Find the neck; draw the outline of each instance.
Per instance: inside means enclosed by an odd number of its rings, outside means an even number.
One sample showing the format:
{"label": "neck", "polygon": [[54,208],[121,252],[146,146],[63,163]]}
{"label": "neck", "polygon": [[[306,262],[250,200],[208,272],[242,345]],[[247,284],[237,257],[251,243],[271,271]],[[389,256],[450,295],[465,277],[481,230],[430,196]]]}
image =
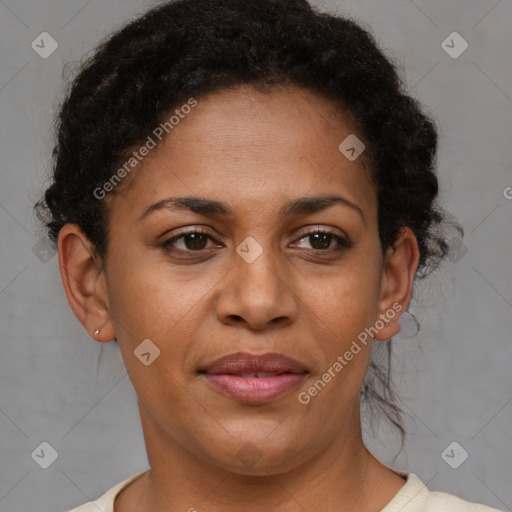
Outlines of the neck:
{"label": "neck", "polygon": [[315,456],[284,470],[268,467],[259,475],[242,474],[233,469],[222,468],[185,450],[182,444],[173,439],[145,414],[143,407],[139,404],[147,451],[151,469],[119,495],[115,504],[115,512],[146,511],[204,510],[210,512],[233,512],[241,510],[245,512],[259,512],[266,509],[276,512],[300,512],[321,508],[326,512],[348,512],[364,510],[381,510],[392,498],[404,483],[403,479],[382,464],[369,453],[362,441],[358,413],[354,422],[340,428],[339,434]]}

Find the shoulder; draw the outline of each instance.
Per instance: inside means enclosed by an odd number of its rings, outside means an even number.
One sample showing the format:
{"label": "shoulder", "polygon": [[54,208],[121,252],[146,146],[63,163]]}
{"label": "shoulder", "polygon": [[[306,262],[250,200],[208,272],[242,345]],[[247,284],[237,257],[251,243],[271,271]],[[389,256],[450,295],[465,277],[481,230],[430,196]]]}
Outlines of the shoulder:
{"label": "shoulder", "polygon": [[468,502],[454,495],[442,492],[433,491],[429,493],[427,501],[427,508],[425,508],[425,512],[501,512],[496,509],[477,503]]}
{"label": "shoulder", "polygon": [[144,471],[121,482],[120,482],[108,490],[101,496],[97,499],[84,504],[66,512],[113,512],[113,507],[116,496],[133,481],[149,470]]}
{"label": "shoulder", "polygon": [[477,503],[471,503],[451,494],[438,491],[430,491],[415,473],[407,473],[397,472],[406,478],[406,483],[395,496],[392,500],[381,512],[502,512],[496,509]]}

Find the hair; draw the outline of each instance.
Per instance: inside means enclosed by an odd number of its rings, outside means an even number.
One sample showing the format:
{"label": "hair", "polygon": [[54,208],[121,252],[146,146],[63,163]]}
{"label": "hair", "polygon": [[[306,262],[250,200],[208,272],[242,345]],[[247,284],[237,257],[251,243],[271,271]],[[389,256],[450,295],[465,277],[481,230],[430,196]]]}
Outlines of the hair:
{"label": "hair", "polygon": [[[329,100],[335,109],[340,108],[353,118],[366,146],[365,157],[369,159],[371,176],[377,192],[379,236],[383,254],[394,244],[402,227],[408,226],[416,237],[420,254],[416,279],[422,279],[439,266],[449,251],[449,241],[441,229],[447,215],[437,202],[438,182],[435,174],[437,142],[437,131],[433,120],[424,113],[418,101],[408,95],[395,65],[378,47],[373,35],[358,22],[348,18],[318,11],[305,0],[178,0],[161,4],[127,24],[99,44],[92,56],[84,60],[73,81],[69,83],[55,124],[56,134],[51,183],[35,206],[36,214],[45,227],[51,244],[56,246],[60,229],[67,223],[77,224],[102,258],[106,257],[108,242],[108,201],[98,199],[92,191],[106,183],[129,156],[172,111],[192,97],[197,98],[246,84],[266,92],[277,86],[294,86],[311,91]],[[383,367],[372,357],[361,393],[363,400],[370,401],[399,429],[403,447],[405,431],[399,406],[391,385],[391,339],[384,343],[386,354]],[[462,236],[464,230],[456,223],[452,223]]]}

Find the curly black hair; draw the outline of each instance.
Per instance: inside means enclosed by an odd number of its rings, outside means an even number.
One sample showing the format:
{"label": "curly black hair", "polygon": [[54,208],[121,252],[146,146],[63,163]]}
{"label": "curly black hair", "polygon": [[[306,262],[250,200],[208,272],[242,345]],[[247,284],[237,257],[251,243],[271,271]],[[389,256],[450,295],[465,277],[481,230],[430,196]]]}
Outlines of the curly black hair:
{"label": "curly black hair", "polygon": [[[194,98],[242,85],[249,85],[264,93],[276,86],[295,86],[314,92],[350,114],[363,138],[377,194],[379,235],[383,253],[395,243],[401,227],[410,226],[418,242],[420,257],[416,278],[423,279],[448,255],[449,241],[441,228],[446,219],[445,212],[437,202],[438,182],[435,173],[437,132],[434,121],[423,112],[417,100],[408,95],[395,65],[379,48],[372,34],[360,23],[342,16],[320,12],[305,0],[179,0],[166,2],[127,24],[101,43],[91,57],[85,60],[68,89],[57,120],[52,182],[35,206],[36,213],[46,227],[51,244],[56,246],[60,229],[67,223],[77,223],[102,258],[106,255],[108,243],[108,201],[97,199],[94,190],[104,185],[129,156],[175,108]],[[385,343],[387,354],[387,369],[372,359],[361,393],[363,398],[374,402],[400,431],[403,445],[405,431],[402,425],[401,410],[390,388],[391,340]],[[462,227],[454,223],[462,236]]]}

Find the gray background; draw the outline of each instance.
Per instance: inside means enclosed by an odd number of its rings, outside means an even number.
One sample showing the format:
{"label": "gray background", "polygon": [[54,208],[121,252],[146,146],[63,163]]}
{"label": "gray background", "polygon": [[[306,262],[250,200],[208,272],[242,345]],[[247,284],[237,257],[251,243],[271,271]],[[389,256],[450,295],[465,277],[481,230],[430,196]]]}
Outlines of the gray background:
{"label": "gray background", "polygon": [[[394,460],[394,467],[416,473],[432,490],[442,490],[504,510],[512,510],[511,467],[512,385],[511,381],[512,277],[510,270],[512,245],[512,191],[512,135],[511,0],[433,0],[343,1],[320,4],[370,24],[380,44],[400,65],[412,94],[425,104],[440,126],[439,171],[442,202],[466,229],[463,247],[419,289],[410,309],[422,323],[418,336],[397,338],[398,352],[394,362],[396,380],[404,400],[408,437],[405,450]],[[62,511],[94,498],[118,482],[148,467],[135,397],[115,344],[100,344],[91,340],[73,315],[62,290],[56,256],[47,252],[30,210],[47,179],[53,138],[53,112],[63,89],[62,68],[65,62],[76,62],[103,37],[133,15],[144,11],[152,2],[129,0],[0,0],[1,77],[0,82],[1,133],[0,246],[1,383],[0,424],[1,438],[0,511]],[[367,444],[382,461],[391,464],[398,447],[398,437],[383,422],[372,432],[366,423],[363,430]],[[43,30],[49,32],[60,46],[48,59],[42,59],[30,45]],[[58,459],[47,469],[41,469],[31,457],[32,452],[45,440],[58,452]],[[453,31],[458,31],[470,46],[455,60],[442,49],[441,42]],[[454,470],[440,454],[455,440],[470,454],[467,460]],[[461,448],[455,447],[451,460],[460,460]]]}

